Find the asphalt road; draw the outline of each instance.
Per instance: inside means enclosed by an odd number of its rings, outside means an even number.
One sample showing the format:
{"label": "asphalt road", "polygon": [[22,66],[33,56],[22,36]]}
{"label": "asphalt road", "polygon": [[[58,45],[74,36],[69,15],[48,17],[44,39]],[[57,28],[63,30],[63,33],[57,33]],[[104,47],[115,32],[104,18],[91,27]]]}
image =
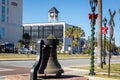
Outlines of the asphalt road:
{"label": "asphalt road", "polygon": [[[89,65],[90,63],[90,59],[86,59],[76,58],[69,58],[67,59],[60,59],[58,60],[62,67],[66,67],[77,66]],[[13,66],[26,67],[31,68],[35,62],[35,60],[23,60],[19,61],[0,61],[0,65]],[[115,56],[117,57],[112,57],[111,59],[111,63],[113,63],[120,62],[120,56]],[[106,58],[106,63],[108,63],[108,58]],[[97,59],[95,59],[95,65],[97,63]]]}

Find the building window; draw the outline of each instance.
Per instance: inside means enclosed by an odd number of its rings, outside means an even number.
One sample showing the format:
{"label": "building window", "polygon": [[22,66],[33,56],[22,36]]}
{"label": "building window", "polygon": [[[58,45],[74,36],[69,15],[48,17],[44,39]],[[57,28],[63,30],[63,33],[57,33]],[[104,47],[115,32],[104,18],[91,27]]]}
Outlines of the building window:
{"label": "building window", "polygon": [[6,16],[2,15],[1,20],[3,22],[5,22],[5,17]]}
{"label": "building window", "polygon": [[9,8],[7,8],[7,16],[9,13]]}
{"label": "building window", "polygon": [[7,23],[8,21],[8,15],[7,17]]}
{"label": "building window", "polygon": [[9,0],[7,0],[7,4],[9,7]]}
{"label": "building window", "polygon": [[5,6],[2,6],[2,12],[1,21],[4,22],[5,20]]}
{"label": "building window", "polygon": [[5,6],[2,6],[2,14],[5,14]]}
{"label": "building window", "polygon": [[11,5],[15,6],[19,5],[15,2],[11,2]]}
{"label": "building window", "polygon": [[0,37],[1,39],[5,37],[5,30],[3,26],[1,29],[0,27]]}
{"label": "building window", "polygon": [[2,0],[2,4],[5,4],[5,0]]}

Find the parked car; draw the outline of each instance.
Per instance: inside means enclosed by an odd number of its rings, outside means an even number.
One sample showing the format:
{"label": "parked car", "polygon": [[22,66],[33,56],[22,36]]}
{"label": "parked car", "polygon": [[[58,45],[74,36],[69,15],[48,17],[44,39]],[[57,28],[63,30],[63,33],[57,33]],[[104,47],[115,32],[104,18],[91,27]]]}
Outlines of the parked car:
{"label": "parked car", "polygon": [[113,55],[119,55],[119,52],[112,52]]}
{"label": "parked car", "polygon": [[15,47],[14,49],[14,44],[12,43],[1,43],[0,46],[0,52],[5,53],[14,53]]}
{"label": "parked car", "polygon": [[38,51],[34,49],[29,52],[32,54],[36,54],[37,52]]}
{"label": "parked car", "polygon": [[23,53],[21,54],[26,54],[31,53],[29,52],[31,51],[26,48],[20,48],[19,50],[18,48],[18,53],[20,54]]}
{"label": "parked car", "polygon": [[5,51],[5,49],[4,44],[0,44],[0,53],[4,53]]}
{"label": "parked car", "polygon": [[14,44],[10,43],[6,43],[8,44],[5,44],[5,52],[8,53],[14,53],[15,48],[14,50]]}

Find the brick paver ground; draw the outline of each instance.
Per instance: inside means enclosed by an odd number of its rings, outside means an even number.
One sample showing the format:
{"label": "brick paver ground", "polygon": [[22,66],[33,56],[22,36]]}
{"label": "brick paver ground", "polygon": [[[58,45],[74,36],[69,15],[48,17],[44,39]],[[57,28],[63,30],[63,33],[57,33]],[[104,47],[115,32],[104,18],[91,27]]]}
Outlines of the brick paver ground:
{"label": "brick paver ground", "polygon": [[[38,76],[38,79],[36,80],[89,80],[89,79],[82,76],[68,75],[62,75],[61,77],[51,76],[42,77],[44,76]],[[30,76],[28,74],[24,74],[22,75],[21,74],[17,75],[7,76],[5,80],[18,80],[16,79],[23,80],[30,80]]]}
{"label": "brick paver ground", "polygon": [[9,66],[0,65],[0,68],[10,69],[12,69],[7,71],[6,69],[6,71],[2,71],[1,69],[0,73],[0,76],[12,75],[19,74],[26,74],[30,73],[30,68],[21,67]]}
{"label": "brick paver ground", "polygon": [[[0,76],[6,76],[5,80],[30,80],[30,74],[29,76],[30,72],[30,68],[22,67],[8,66],[0,65],[0,67],[2,70],[2,68],[7,69],[12,69],[10,70],[6,71],[8,70],[4,71],[4,69],[3,72],[1,69],[0,73]],[[88,80],[88,78],[82,76],[72,75],[73,74],[69,75],[70,74],[67,75],[65,74],[63,75],[59,77],[58,77],[54,75],[48,75],[45,77],[42,75],[38,75],[38,80],[43,80],[41,79],[48,80]],[[69,72],[73,70],[64,70],[65,72]]]}

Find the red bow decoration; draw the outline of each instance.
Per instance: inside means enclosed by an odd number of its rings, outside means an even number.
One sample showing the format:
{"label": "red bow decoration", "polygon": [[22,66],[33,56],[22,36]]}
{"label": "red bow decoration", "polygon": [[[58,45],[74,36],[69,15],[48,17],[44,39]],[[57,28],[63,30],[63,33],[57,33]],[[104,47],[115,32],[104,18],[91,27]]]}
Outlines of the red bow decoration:
{"label": "red bow decoration", "polygon": [[106,35],[107,33],[108,27],[102,27],[103,33],[104,34]]}
{"label": "red bow decoration", "polygon": [[93,19],[93,25],[95,25],[95,22],[97,18],[98,14],[93,14],[95,13],[91,14],[88,15],[89,19],[91,19],[91,23],[92,21],[92,17]]}

